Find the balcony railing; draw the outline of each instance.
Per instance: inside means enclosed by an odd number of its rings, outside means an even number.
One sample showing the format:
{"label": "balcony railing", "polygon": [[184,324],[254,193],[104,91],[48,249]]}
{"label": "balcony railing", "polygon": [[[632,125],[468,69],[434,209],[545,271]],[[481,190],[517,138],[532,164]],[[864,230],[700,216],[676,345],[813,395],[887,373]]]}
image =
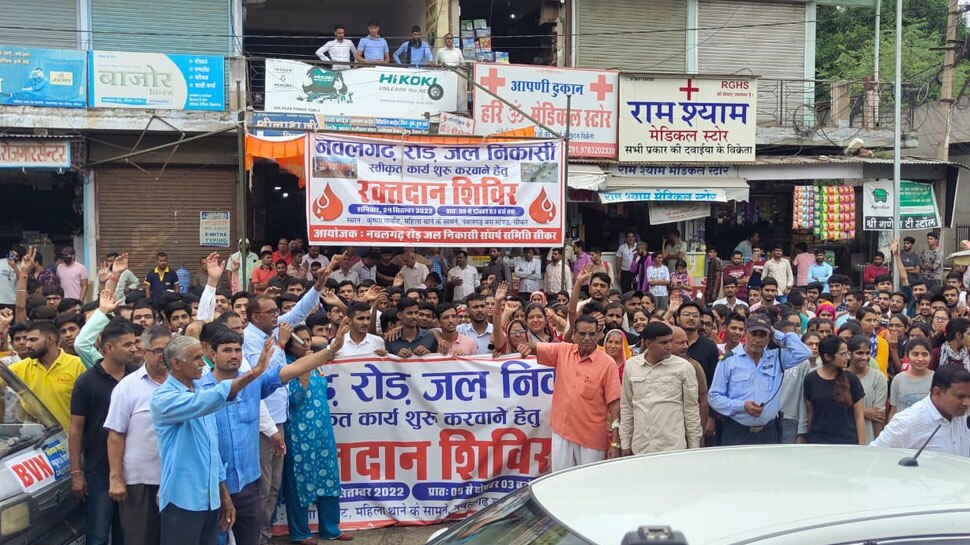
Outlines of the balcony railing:
{"label": "balcony railing", "polygon": [[[822,80],[808,80],[761,78],[758,83],[758,124],[763,127],[787,127],[806,133],[824,128],[893,129],[893,119],[893,83],[877,83],[868,81]],[[914,86],[903,83],[902,125],[903,131],[911,131],[916,103]]]}

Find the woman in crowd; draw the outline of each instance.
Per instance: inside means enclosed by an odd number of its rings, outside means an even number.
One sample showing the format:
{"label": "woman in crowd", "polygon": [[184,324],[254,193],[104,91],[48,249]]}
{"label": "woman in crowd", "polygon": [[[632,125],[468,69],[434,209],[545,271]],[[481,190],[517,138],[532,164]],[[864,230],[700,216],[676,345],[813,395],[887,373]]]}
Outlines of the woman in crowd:
{"label": "woman in crowd", "polygon": [[799,442],[827,444],[851,444],[862,445],[866,444],[863,404],[864,394],[863,386],[856,376],[846,370],[850,357],[850,352],[844,340],[837,336],[830,336],[820,341],[819,348],[821,366],[807,375],[804,380],[803,393],[807,412],[808,426],[807,438],[800,438]]}
{"label": "woman in crowd", "polygon": [[874,439],[881,431],[885,424],[885,408],[888,395],[886,378],[873,363],[869,339],[860,335],[854,335],[847,341],[848,349],[851,354],[849,368],[850,373],[858,378],[864,389],[864,412],[866,445]]}
{"label": "woman in crowd", "polygon": [[886,339],[890,349],[890,360],[889,364],[890,368],[890,375],[894,376],[902,371],[902,361],[905,356],[907,343],[906,330],[909,326],[909,322],[908,318],[901,314],[893,314],[888,321],[887,327],[882,336]]}
{"label": "woman in crowd", "polygon": [[[929,368],[934,370],[943,365],[950,364],[962,366],[970,370],[970,353],[968,353],[968,345],[970,345],[970,320],[963,318],[948,320],[942,341],[937,348],[933,348],[933,359]],[[946,314],[946,311],[939,310],[934,313],[934,323],[938,314]]]}
{"label": "woman in crowd", "polygon": [[[290,541],[304,545],[312,545],[318,543],[310,531],[308,510],[311,505],[316,505],[319,537],[326,540],[348,540],[352,537],[342,533],[339,528],[341,487],[337,453],[327,397],[328,381],[325,375],[314,369],[287,384],[289,392],[289,417],[285,434],[286,454],[284,461],[283,487]],[[335,351],[339,351],[349,327],[344,324],[330,346]],[[299,328],[295,328],[294,334],[299,334]]]}
{"label": "woman in crowd", "polygon": [[950,321],[950,316],[948,311],[944,309],[939,309],[932,312],[931,323],[931,328],[934,334],[936,340],[934,344],[939,347],[944,341],[948,341],[947,336],[947,327]]}
{"label": "woman in crowd", "polygon": [[816,315],[820,320],[822,319],[829,320],[835,322],[836,311],[835,306],[828,302],[825,302],[818,305]]}
{"label": "woman in crowd", "polygon": [[523,320],[511,319],[505,326],[504,330],[495,327],[493,331],[493,343],[495,347],[493,354],[496,357],[505,355],[518,353],[524,356],[529,356],[532,352],[529,342],[529,332],[528,327]]}
{"label": "woman in crowd", "polygon": [[818,367],[820,337],[814,333],[806,333],[802,338],[802,342],[812,350],[812,356],[796,366],[785,370],[780,393],[781,402],[780,407],[783,418],[781,443],[794,443],[797,436],[797,428],[801,413],[805,410],[804,395],[804,380],[807,375]]}
{"label": "woman in crowd", "polygon": [[537,303],[530,303],[526,308],[524,312],[528,333],[529,340],[534,343],[543,342],[558,342],[560,339],[556,332],[547,319],[544,306]]}
{"label": "woman in crowd", "polygon": [[655,307],[659,309],[667,309],[669,300],[671,277],[669,270],[663,262],[661,257],[662,253],[658,252],[653,255],[651,264],[647,269],[649,292],[653,298],[655,303]]}
{"label": "woman in crowd", "polygon": [[632,356],[625,333],[619,329],[612,329],[606,333],[603,345],[601,349],[614,360],[618,370],[619,376],[622,381],[624,367],[627,360]]}
{"label": "woman in crowd", "polygon": [[889,399],[890,407],[887,423],[898,412],[906,409],[927,396],[930,390],[934,372],[928,368],[932,359],[932,349],[929,341],[925,339],[913,339],[907,343],[905,355],[909,363],[908,371],[897,374],[891,382]]}

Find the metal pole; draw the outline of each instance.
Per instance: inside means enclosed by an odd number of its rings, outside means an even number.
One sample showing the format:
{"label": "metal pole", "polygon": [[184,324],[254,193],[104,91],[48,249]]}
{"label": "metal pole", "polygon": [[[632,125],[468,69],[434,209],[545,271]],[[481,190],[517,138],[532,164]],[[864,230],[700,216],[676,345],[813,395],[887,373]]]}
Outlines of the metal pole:
{"label": "metal pole", "polygon": [[[898,241],[900,237],[901,197],[901,119],[902,83],[902,0],[896,0],[895,62],[894,87],[894,126],[893,189],[893,240]],[[894,291],[900,290],[900,274],[893,274]]]}
{"label": "metal pole", "polygon": [[881,29],[881,0],[876,0],[875,15],[875,31],[874,54],[874,80],[878,90],[880,78],[880,63]]}
{"label": "metal pole", "polygon": [[240,240],[239,248],[240,254],[240,270],[241,278],[240,287],[242,291],[247,291],[249,278],[247,267],[249,250],[247,240],[247,198],[248,187],[246,182],[245,149],[245,139],[246,135],[245,124],[245,110],[241,87],[241,81],[236,80],[236,93],[238,110],[236,129],[237,133],[238,161],[237,200],[237,235]]}
{"label": "metal pole", "polygon": [[566,254],[567,238],[570,228],[566,211],[568,207],[568,184],[569,162],[569,155],[571,104],[572,94],[566,95],[566,123],[564,139],[565,144],[564,171],[564,181],[567,185],[566,190],[567,198],[563,205],[563,220],[564,226],[562,251],[561,260],[561,291],[568,291],[566,284],[566,269],[567,265]]}

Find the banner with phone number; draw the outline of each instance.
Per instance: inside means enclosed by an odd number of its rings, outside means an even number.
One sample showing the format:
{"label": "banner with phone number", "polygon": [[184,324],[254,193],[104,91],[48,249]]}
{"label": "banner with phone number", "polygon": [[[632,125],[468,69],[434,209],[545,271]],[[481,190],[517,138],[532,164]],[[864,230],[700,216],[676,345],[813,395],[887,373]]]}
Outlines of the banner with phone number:
{"label": "banner with phone number", "polygon": [[[550,411],[555,369],[538,365],[534,358],[499,358],[430,357],[406,359],[373,357],[341,358],[325,368],[330,384],[328,395],[337,446],[342,486],[341,519],[343,529],[351,530],[394,525],[424,525],[468,516],[523,486],[549,470],[551,451]],[[287,533],[284,507],[278,506],[272,532],[278,536]],[[316,529],[316,512],[310,511],[311,528]]]}

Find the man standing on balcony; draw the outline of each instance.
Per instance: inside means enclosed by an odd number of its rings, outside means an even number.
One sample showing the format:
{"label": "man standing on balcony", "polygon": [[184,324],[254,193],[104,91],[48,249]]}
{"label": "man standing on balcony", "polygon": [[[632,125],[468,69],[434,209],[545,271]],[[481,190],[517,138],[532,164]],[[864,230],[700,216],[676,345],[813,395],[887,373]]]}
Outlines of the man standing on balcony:
{"label": "man standing on balcony", "polygon": [[345,70],[352,67],[348,64],[337,64],[337,61],[348,63],[353,61],[357,56],[357,49],[351,41],[344,39],[346,31],[344,25],[338,24],[334,26],[335,39],[328,42],[318,49],[315,54],[321,60],[325,62],[334,62],[331,66],[331,70]]}
{"label": "man standing on balcony", "polygon": [[394,60],[396,64],[414,67],[419,67],[433,63],[433,56],[429,44],[425,41],[421,39],[421,28],[416,25],[411,28],[411,39],[400,46],[393,55]]}
{"label": "man standing on balcony", "polygon": [[369,35],[362,38],[358,43],[356,55],[357,61],[371,64],[386,63],[390,62],[389,48],[386,40],[379,35],[380,25],[377,21],[368,22],[368,27]]}

